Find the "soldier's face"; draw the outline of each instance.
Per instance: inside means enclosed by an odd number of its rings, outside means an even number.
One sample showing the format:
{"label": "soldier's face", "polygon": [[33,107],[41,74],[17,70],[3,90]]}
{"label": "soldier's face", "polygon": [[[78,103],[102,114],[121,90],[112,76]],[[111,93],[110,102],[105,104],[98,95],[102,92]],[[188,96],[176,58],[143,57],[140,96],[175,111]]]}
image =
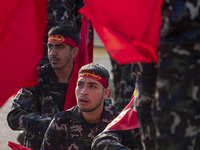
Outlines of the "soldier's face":
{"label": "soldier's face", "polygon": [[57,69],[62,70],[64,68],[65,68],[70,64],[72,64],[73,60],[73,59],[75,56],[73,54],[73,49],[70,49],[70,47],[66,45],[54,42],[51,42],[47,44],[48,48],[48,57],[51,64],[54,70],[59,70]]}
{"label": "soldier's face", "polygon": [[77,82],[76,90],[75,91],[76,95],[77,103],[81,111],[84,112],[102,111],[103,107],[104,99],[106,99],[108,95],[107,94],[107,90],[109,89],[106,89],[97,81],[93,79],[85,77],[80,77]]}

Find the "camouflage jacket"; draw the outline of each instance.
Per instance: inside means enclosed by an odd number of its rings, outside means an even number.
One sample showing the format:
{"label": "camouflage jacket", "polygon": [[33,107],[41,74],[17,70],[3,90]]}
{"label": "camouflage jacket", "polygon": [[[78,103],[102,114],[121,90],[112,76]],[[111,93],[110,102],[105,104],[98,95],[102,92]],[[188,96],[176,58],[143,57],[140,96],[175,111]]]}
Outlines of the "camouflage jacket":
{"label": "camouflage jacket", "polygon": [[114,86],[113,103],[114,105],[118,107],[119,107],[122,111],[125,107],[130,101],[135,88],[136,76],[135,76],[133,71],[134,67],[134,64],[130,64],[120,65],[114,60],[111,57],[112,66],[113,78]]}
{"label": "camouflage jacket", "polygon": [[20,89],[14,99],[12,109],[7,116],[7,120],[10,127],[14,130],[24,130],[26,133],[26,146],[32,149],[39,149],[42,142],[43,136],[53,116],[58,112],[63,110],[63,105],[65,100],[68,84],[59,83],[55,74],[49,64],[39,68],[39,86],[32,87],[28,88],[24,88]]}
{"label": "camouflage jacket", "polygon": [[140,137],[140,133],[139,129],[133,129],[131,130],[118,130],[106,131],[101,133],[97,136],[94,139],[92,143],[92,149],[95,150],[143,150],[143,147],[141,143]]}
{"label": "camouflage jacket", "polygon": [[78,10],[84,6],[84,4],[83,0],[48,0],[48,5],[47,7],[48,15],[47,19],[48,18],[47,30],[51,29],[50,28],[59,24],[70,24],[80,30],[81,26],[81,14],[78,13]]}
{"label": "camouflage jacket", "polygon": [[110,99],[106,99],[104,103],[104,107],[103,112],[101,118],[99,122],[95,124],[90,124],[86,122],[82,116],[82,115],[77,106],[74,107],[70,110],[58,113],[52,121],[50,125],[45,134],[44,139],[41,150],[68,150],[66,149],[73,150],[90,150],[92,141],[95,136],[104,130],[104,129],[118,114],[117,108],[113,106]]}
{"label": "camouflage jacket", "polygon": [[161,37],[160,41],[163,43],[180,44],[190,44],[196,42],[200,42],[200,14],[200,7],[199,9],[200,1],[198,0],[164,0],[163,6],[162,9],[162,20]]}

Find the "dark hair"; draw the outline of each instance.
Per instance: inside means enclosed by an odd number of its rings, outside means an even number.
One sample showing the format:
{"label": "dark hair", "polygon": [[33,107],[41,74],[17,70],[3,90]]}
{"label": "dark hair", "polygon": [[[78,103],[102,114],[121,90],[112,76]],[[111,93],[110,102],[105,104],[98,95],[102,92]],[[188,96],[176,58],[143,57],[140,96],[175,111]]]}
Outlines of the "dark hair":
{"label": "dark hair", "polygon": [[80,68],[79,73],[80,74],[81,73],[88,72],[97,74],[101,76],[102,77],[104,77],[108,79],[109,82],[110,75],[108,71],[103,65],[94,63],[90,63],[90,64],[85,65]]}
{"label": "dark hair", "polygon": [[48,36],[52,35],[59,34],[65,37],[67,37],[73,39],[79,46],[80,42],[80,38],[78,30],[75,28],[65,24],[66,25],[59,25],[51,28],[49,32],[48,31]]}

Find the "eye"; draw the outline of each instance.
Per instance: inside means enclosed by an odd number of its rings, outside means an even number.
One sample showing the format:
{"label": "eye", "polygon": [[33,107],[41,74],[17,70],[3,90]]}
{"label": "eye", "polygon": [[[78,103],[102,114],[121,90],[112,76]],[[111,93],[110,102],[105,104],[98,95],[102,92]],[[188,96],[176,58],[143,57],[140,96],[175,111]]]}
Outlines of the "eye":
{"label": "eye", "polygon": [[59,49],[63,49],[64,47],[64,45],[60,45],[62,44],[56,46],[58,50]]}
{"label": "eye", "polygon": [[90,88],[96,89],[97,87],[97,86],[92,84],[91,83]]}
{"label": "eye", "polygon": [[49,44],[47,45],[48,49],[52,49],[53,47],[54,46]]}
{"label": "eye", "polygon": [[82,83],[78,83],[77,86],[79,87],[83,87],[83,84]]}

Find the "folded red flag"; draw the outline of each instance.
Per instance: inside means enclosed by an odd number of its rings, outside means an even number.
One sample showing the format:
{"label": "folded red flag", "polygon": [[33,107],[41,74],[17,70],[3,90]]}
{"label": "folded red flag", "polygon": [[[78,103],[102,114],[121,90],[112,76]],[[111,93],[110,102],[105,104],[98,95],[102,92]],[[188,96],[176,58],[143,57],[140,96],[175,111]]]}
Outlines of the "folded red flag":
{"label": "folded red flag", "polygon": [[[88,37],[88,32],[89,22],[87,18],[85,17],[83,17],[81,21],[82,21],[81,30],[81,34],[80,32],[81,39],[79,47],[79,52],[76,57],[75,59],[74,66],[72,74],[69,85],[66,97],[64,106],[64,110],[66,110],[76,105],[77,104],[75,95],[76,81],[77,83],[78,73],[79,69],[84,65],[89,63],[88,48],[87,49]],[[92,52],[91,50],[90,52]]]}
{"label": "folded red flag", "polygon": [[128,130],[132,129],[139,128],[139,126],[137,118],[137,112],[133,110],[132,106],[134,102],[134,97],[136,93],[136,91],[134,91],[134,93],[132,97],[130,102],[116,118],[106,127],[105,131],[108,130]]}
{"label": "folded red flag", "polygon": [[19,89],[24,86],[32,86],[37,84],[37,69],[36,69],[41,58],[44,50],[44,38],[46,27],[46,10],[47,0],[13,0],[9,1],[4,1],[0,8],[0,25],[0,53],[0,66],[1,70],[0,77],[0,108],[8,98],[15,92]]}
{"label": "folded red flag", "polygon": [[110,56],[120,64],[130,63],[137,62],[158,62],[158,56],[157,51],[158,49],[159,37],[161,22],[161,8],[163,0],[126,0],[124,3],[120,0],[87,0],[87,5],[78,11],[87,17],[88,17],[92,25],[96,31],[103,43]]}
{"label": "folded red flag", "polygon": [[28,148],[18,144],[14,143],[10,141],[8,141],[8,145],[11,149],[12,147],[12,150],[32,150]]}

